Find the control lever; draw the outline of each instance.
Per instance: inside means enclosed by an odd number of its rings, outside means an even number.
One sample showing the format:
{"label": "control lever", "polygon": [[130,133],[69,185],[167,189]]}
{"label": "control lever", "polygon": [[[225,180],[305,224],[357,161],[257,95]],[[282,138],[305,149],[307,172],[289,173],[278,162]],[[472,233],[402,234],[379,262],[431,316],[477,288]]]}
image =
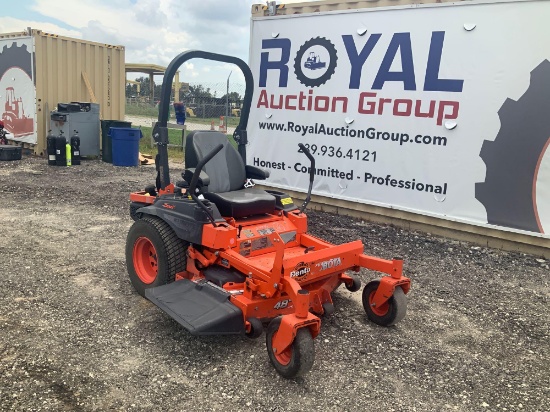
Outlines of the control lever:
{"label": "control lever", "polygon": [[303,212],[311,199],[311,195],[315,174],[315,159],[307,147],[304,144],[300,143],[298,145],[304,154],[307,156],[311,163],[310,167],[309,180],[309,185],[308,192],[306,198],[299,211],[299,213],[303,213]]}

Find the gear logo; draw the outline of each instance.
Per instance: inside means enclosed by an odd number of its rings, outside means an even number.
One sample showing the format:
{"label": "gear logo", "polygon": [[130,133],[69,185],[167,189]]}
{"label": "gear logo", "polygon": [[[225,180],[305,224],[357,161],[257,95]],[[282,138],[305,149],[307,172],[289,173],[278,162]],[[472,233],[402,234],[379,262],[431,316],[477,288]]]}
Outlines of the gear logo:
{"label": "gear logo", "polygon": [[294,62],[294,71],[297,79],[306,86],[311,87],[317,87],[326,83],[332,76],[335,72],[337,64],[337,52],[335,46],[328,39],[321,37],[316,37],[307,41],[301,46],[296,55]]}
{"label": "gear logo", "polygon": [[485,181],[481,183],[476,183],[475,196],[486,208],[488,223],[533,232],[544,233],[538,214],[536,198],[536,190],[538,171],[550,140],[550,61],[545,60],[531,72],[530,86],[518,100],[507,99],[498,112],[501,123],[501,127],[494,141],[484,141],[479,155],[485,163],[487,171]]}
{"label": "gear logo", "polygon": [[17,46],[15,40],[9,48],[6,44],[0,53],[0,78],[8,69],[16,67],[20,69],[26,73],[32,80],[32,57],[26,45]]}

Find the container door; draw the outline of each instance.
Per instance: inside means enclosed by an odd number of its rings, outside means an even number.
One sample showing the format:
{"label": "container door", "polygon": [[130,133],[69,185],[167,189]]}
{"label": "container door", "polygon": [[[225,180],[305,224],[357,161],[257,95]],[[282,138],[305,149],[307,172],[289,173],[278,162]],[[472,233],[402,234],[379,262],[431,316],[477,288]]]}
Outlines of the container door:
{"label": "container door", "polygon": [[8,138],[15,141],[37,144],[36,119],[36,88],[34,78],[34,57],[33,40],[31,36],[0,39],[0,118],[4,124],[5,129],[9,133]]}

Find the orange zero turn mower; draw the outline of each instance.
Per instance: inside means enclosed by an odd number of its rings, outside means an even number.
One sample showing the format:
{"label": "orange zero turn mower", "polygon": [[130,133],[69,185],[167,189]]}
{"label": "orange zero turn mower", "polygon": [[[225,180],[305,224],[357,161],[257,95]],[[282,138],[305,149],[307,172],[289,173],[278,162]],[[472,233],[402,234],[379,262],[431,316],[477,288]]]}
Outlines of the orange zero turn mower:
{"label": "orange zero turn mower", "polygon": [[[403,263],[401,259],[386,260],[363,254],[363,243],[359,240],[336,246],[307,233],[307,217],[303,212],[309,201],[314,177],[315,161],[305,146],[299,145],[311,163],[310,183],[307,197],[299,209],[285,193],[249,187],[246,181],[267,179],[269,172],[246,163],[247,124],[253,88],[252,74],[245,62],[234,57],[200,51],[188,51],[177,56],[167,68],[163,81],[158,121],[152,133],[158,147],[156,184],[130,195],[130,214],[135,221],[128,233],[126,247],[127,267],[131,281],[136,290],[195,335],[240,334],[253,338],[260,337],[267,323],[266,342],[269,359],[279,374],[287,378],[302,375],[312,368],[314,360],[314,339],[320,332],[320,316],[334,312],[331,293],[342,284],[350,291],[359,291],[362,283],[353,273],[365,268],[387,274],[379,280],[368,283],[363,290],[363,304],[369,320],[387,327],[398,322],[406,315],[406,295],[410,288],[410,280],[402,275]],[[239,147],[236,151],[225,135],[216,131],[194,131],[187,136],[185,146],[185,170],[182,174],[183,181],[170,183],[167,152],[168,136],[167,127],[172,79],[180,66],[193,57],[235,64],[242,70],[246,81],[246,90],[240,121],[233,135]]]}

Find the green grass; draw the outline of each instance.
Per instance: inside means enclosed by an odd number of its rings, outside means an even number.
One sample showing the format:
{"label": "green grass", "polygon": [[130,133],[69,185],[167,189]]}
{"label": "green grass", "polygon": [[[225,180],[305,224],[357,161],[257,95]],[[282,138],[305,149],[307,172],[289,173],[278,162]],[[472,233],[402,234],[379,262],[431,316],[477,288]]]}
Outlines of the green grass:
{"label": "green grass", "polygon": [[[212,122],[213,121],[216,128],[219,124],[219,118],[205,118],[191,117],[187,117],[185,122],[190,122],[195,123],[202,124],[210,126]],[[235,127],[239,124],[240,118],[241,117],[229,117],[227,121],[227,126],[230,127]]]}
{"label": "green grass", "polygon": [[[152,117],[158,117],[158,106],[156,107],[146,104],[141,105],[137,104],[126,104],[126,114],[129,115],[143,116]],[[170,113],[170,118],[174,116],[171,111]]]}
{"label": "green grass", "polygon": [[[181,146],[179,147],[168,147],[168,155],[170,159],[183,160],[184,149],[181,147],[182,141],[182,131],[178,129],[168,129],[168,135],[169,143]],[[142,126],[141,129],[143,134],[143,138],[140,141],[139,149],[142,154],[149,154],[156,155],[157,151],[156,146],[152,144],[152,127],[148,127]],[[231,135],[227,135],[230,142],[235,148],[238,146]],[[186,130],[186,137],[191,131]]]}

